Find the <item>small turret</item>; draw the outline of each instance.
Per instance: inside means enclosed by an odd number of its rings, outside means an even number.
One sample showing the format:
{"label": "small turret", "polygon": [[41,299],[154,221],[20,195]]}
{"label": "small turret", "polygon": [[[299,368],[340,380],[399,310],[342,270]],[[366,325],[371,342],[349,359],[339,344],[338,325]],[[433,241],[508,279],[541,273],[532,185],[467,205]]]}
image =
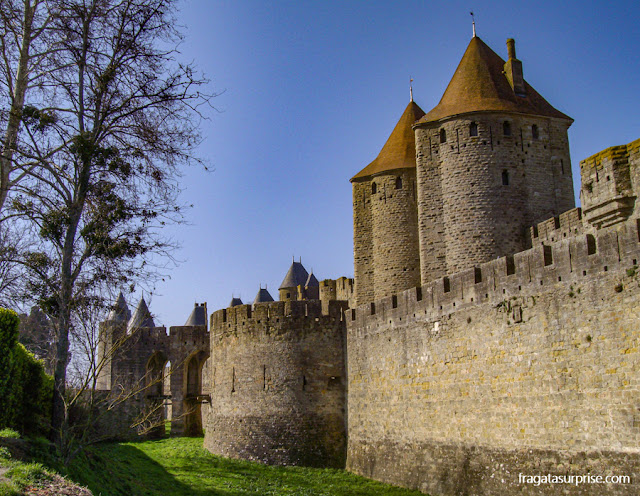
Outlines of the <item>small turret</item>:
{"label": "small turret", "polygon": [[306,280],[305,287],[305,298],[311,300],[315,300],[319,299],[319,282],[313,273],[313,269]]}
{"label": "small turret", "polygon": [[241,305],[243,305],[243,303],[241,299],[240,298],[232,297],[229,307],[233,307]]}
{"label": "small turret", "polygon": [[290,301],[299,299],[298,291],[298,287],[304,287],[309,277],[309,274],[301,263],[301,261],[297,262],[294,259],[286,275],[279,288],[279,297],[281,301]]}
{"label": "small turret", "polygon": [[207,326],[207,308],[206,302],[201,304],[195,303],[194,308],[189,317],[184,325],[187,326]]}
{"label": "small turret", "polygon": [[131,314],[123,295],[121,291],[115,303],[111,308],[106,320],[114,322],[125,322],[129,320],[131,316]]}
{"label": "small turret", "polygon": [[154,321],[143,297],[142,297],[133,315],[129,321],[128,328],[129,334],[133,329],[142,328],[151,328],[155,327]]}
{"label": "small turret", "polygon": [[253,304],[268,302],[270,302],[274,301],[273,297],[270,294],[266,288],[261,288],[261,286],[253,302]]}

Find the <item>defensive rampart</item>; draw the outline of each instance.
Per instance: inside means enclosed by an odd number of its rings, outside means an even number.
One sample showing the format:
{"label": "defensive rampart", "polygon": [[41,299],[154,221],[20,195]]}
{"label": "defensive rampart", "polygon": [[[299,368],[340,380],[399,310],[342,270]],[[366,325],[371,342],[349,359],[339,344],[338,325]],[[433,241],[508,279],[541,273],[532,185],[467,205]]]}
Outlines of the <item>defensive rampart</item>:
{"label": "defensive rampart", "polygon": [[259,303],[253,306],[243,305],[217,311],[211,315],[211,404],[207,409],[205,447],[215,453],[235,458],[250,459],[272,464],[344,467],[346,450],[345,401],[345,330],[344,311],[347,302],[330,301],[326,312],[322,312],[322,302],[318,300]]}
{"label": "defensive rampart", "polygon": [[[347,312],[349,436],[347,468],[356,473],[438,495],[471,494],[493,495],[530,494],[632,494],[640,491],[640,391],[640,281],[637,270],[640,253],[639,219],[632,219],[605,231],[567,236],[509,257],[504,257]],[[520,485],[519,473],[529,475],[558,474],[630,475],[633,485]]]}

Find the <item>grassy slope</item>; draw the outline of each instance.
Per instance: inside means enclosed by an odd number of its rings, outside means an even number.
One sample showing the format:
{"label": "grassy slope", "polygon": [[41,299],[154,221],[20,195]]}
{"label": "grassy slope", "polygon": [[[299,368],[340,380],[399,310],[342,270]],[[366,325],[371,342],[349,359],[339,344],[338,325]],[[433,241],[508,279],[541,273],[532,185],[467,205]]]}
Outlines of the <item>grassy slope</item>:
{"label": "grassy slope", "polygon": [[193,496],[288,495],[303,496],[362,496],[369,495],[408,496],[421,495],[421,493],[385,485],[339,470],[290,467],[274,467],[248,462],[225,459],[211,454],[202,448],[202,438],[177,438],[157,441],[98,445],[89,449],[86,455],[77,459],[69,469],[69,475],[75,480],[89,487],[96,496],[188,495]]}

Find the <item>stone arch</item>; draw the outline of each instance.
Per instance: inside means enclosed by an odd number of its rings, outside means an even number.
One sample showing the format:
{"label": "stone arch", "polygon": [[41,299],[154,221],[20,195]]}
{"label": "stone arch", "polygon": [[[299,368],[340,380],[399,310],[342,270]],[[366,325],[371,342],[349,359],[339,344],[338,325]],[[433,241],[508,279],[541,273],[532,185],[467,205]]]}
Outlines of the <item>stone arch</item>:
{"label": "stone arch", "polygon": [[166,354],[161,351],[154,351],[146,363],[145,372],[145,391],[144,422],[141,427],[148,432],[151,437],[162,437],[165,433],[166,410],[165,405],[167,398],[164,390],[165,378],[165,367],[168,361]]}
{"label": "stone arch", "polygon": [[203,436],[203,426],[201,406],[203,399],[203,379],[202,375],[203,367],[208,357],[208,353],[203,350],[196,350],[184,361],[183,387],[184,419],[184,436]]}

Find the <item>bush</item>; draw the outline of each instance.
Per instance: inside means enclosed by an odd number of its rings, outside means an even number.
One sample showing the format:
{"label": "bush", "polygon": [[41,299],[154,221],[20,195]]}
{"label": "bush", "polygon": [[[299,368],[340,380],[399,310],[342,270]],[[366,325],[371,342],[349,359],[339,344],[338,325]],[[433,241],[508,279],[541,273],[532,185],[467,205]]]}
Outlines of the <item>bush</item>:
{"label": "bush", "polygon": [[0,412],[4,411],[4,401],[7,397],[11,386],[10,380],[13,357],[13,352],[18,341],[18,333],[19,319],[17,313],[0,307]]}
{"label": "bush", "polygon": [[17,341],[19,320],[16,313],[5,309],[0,309],[0,428],[8,427],[15,429],[24,434],[36,434],[46,432],[50,415],[53,386],[53,379],[45,373],[43,365]]}

